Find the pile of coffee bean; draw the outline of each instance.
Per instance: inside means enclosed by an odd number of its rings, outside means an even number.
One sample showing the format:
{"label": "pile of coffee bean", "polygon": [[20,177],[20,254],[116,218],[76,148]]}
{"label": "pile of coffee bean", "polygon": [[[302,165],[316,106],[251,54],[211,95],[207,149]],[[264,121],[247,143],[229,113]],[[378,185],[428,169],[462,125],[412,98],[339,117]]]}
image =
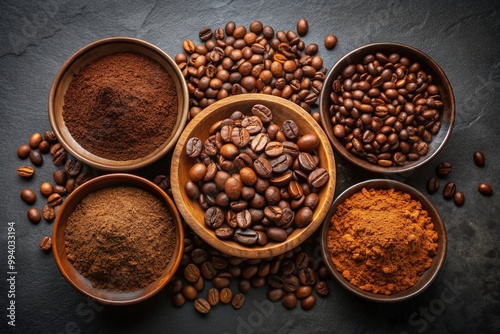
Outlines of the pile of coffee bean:
{"label": "pile of coffee bean", "polygon": [[[39,187],[40,194],[46,198],[46,202],[41,211],[35,207],[28,208],[27,215],[28,219],[34,224],[40,223],[42,216],[47,222],[51,222],[56,216],[61,206],[64,196],[70,193],[76,188],[87,181],[91,178],[90,172],[84,170],[83,165],[79,162],[70,158],[66,150],[58,141],[53,131],[47,130],[43,135],[39,133],[34,133],[30,136],[28,144],[21,144],[17,150],[17,154],[20,159],[29,159],[32,164],[37,167],[41,166],[44,160],[43,155],[50,153],[52,157],[52,162],[56,167],[63,166],[63,169],[58,168],[53,173],[53,180],[55,184],[48,182],[43,182]],[[23,188],[20,194],[21,199],[28,204],[34,204],[37,198],[35,191],[30,188]],[[33,166],[24,165],[17,168],[17,173],[20,177],[28,179],[32,178],[36,172]],[[50,242],[44,237],[40,243],[40,247],[44,250],[50,249]]]}
{"label": "pile of coffee bean", "polygon": [[186,193],[192,200],[196,200],[205,211],[205,224],[213,230],[218,238],[226,240],[231,239],[245,246],[266,245],[269,241],[282,242],[297,228],[305,227],[311,223],[314,210],[319,202],[318,192],[327,182],[329,178],[328,171],[321,167],[317,152],[320,142],[317,134],[301,133],[298,125],[293,120],[285,120],[281,126],[273,122],[273,112],[263,104],[254,104],[251,109],[252,115],[245,115],[237,110],[228,118],[217,122],[211,126],[208,139],[203,142],[197,137],[191,137],[186,144],[186,155],[198,160],[189,170],[189,180],[184,186]]}
{"label": "pile of coffee bean", "polygon": [[432,137],[440,130],[441,124],[440,118],[443,106],[438,86],[432,83],[432,73],[427,73],[421,69],[421,64],[397,53],[387,54],[379,52],[364,57],[363,62],[346,66],[332,85],[331,102],[329,109],[335,137],[342,141],[346,150],[370,163],[385,167],[405,165],[409,161],[414,161],[427,154]]}
{"label": "pile of coffee bean", "polygon": [[[435,171],[437,177],[434,176],[428,179],[426,186],[428,193],[432,194],[438,191],[440,185],[439,178],[446,178],[452,171],[452,165],[448,162],[441,162],[436,166]],[[445,199],[452,199],[457,206],[462,206],[465,202],[465,196],[463,192],[457,190],[457,186],[455,182],[451,181],[445,184],[442,194]],[[485,164],[485,157],[483,152],[479,151],[475,151],[473,155],[474,163],[479,167],[483,167]],[[487,183],[480,183],[478,186],[478,190],[482,195],[489,196],[493,195],[493,188]]]}
{"label": "pile of coffee bean", "polygon": [[[248,29],[241,25],[237,26],[233,21],[228,21],[224,28],[218,27],[213,31],[208,27],[203,28],[198,32],[202,43],[197,45],[191,40],[184,40],[183,45],[184,51],[174,57],[187,82],[190,99],[190,110],[189,117],[192,118],[207,106],[218,100],[231,95],[254,92],[260,92],[288,98],[309,112],[316,101],[322,88],[327,70],[321,56],[317,55],[319,48],[317,43],[306,44],[300,37],[307,34],[309,27],[307,20],[303,18],[297,22],[297,32],[280,30],[275,32],[274,28],[259,21],[252,22]],[[330,49],[334,48],[338,40],[332,35],[325,39],[325,46]],[[319,121],[319,114],[313,114]]]}
{"label": "pile of coffee bean", "polygon": [[[263,259],[246,259],[233,257],[219,252],[207,244],[187,227],[185,233],[183,257],[175,278],[169,283],[168,290],[173,304],[178,307],[182,306],[188,301],[192,301],[196,310],[201,313],[207,313],[218,304],[231,304],[234,309],[238,309],[243,306],[246,294],[253,288],[261,288],[268,286],[267,297],[271,302],[281,302],[286,309],[293,309],[300,303],[303,310],[310,310],[316,304],[316,296],[327,296],[331,292],[327,280],[331,277],[320,256],[310,256],[306,248],[313,245],[315,241],[312,237],[304,242],[304,247],[300,246],[279,256]],[[237,284],[231,283],[237,280]]]}

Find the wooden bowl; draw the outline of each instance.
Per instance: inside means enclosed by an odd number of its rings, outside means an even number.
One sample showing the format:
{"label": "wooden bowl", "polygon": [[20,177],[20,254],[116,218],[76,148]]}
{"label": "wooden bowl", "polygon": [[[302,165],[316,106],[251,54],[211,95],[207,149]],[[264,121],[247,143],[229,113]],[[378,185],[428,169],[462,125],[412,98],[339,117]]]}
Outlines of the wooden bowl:
{"label": "wooden bowl", "polygon": [[[187,125],[180,138],[174,150],[171,169],[171,182],[174,199],[182,216],[193,231],[209,244],[220,251],[233,256],[245,258],[264,258],[278,255],[292,249],[300,244],[310,236],[322,223],[327,213],[333,199],[336,181],[336,167],[333,152],[326,136],[319,125],[310,114],[295,104],[282,98],[263,94],[244,94],[233,96],[220,100],[206,108]],[[320,202],[314,211],[313,220],[309,225],[303,228],[296,228],[293,233],[282,243],[270,242],[264,246],[247,247],[230,240],[220,240],[211,229],[204,224],[204,210],[187,196],[183,186],[189,181],[188,171],[197,160],[186,156],[185,150],[188,139],[195,136],[204,141],[208,138],[209,129],[212,124],[218,121],[229,117],[233,112],[238,110],[247,115],[251,114],[251,107],[258,103],[265,105],[273,111],[273,122],[280,125],[287,119],[291,119],[297,123],[302,133],[316,133],[320,139],[320,145],[318,149],[320,160],[320,166],[329,172],[329,182],[319,191]]]}
{"label": "wooden bowl", "polygon": [[[429,56],[423,52],[413,47],[399,43],[394,43],[385,42],[381,43],[374,43],[360,47],[352,51],[339,60],[329,72],[325,81],[320,95],[319,110],[322,126],[326,133],[336,152],[343,158],[349,162],[367,171],[383,174],[398,174],[411,171],[427,163],[435,157],[444,147],[451,134],[455,117],[455,103],[452,87],[446,75],[439,65]],[[373,164],[358,156],[353,154],[346,149],[344,145],[333,133],[333,126],[329,112],[329,108],[331,104],[330,95],[332,92],[332,85],[347,65],[360,63],[367,54],[374,54],[377,52],[381,52],[387,55],[394,52],[407,57],[413,62],[419,62],[421,65],[421,69],[432,75],[433,79],[433,83],[439,87],[444,106],[441,113],[441,130],[434,136],[429,144],[429,149],[427,154],[419,159],[414,161],[407,161],[405,165],[399,166],[385,167]]]}
{"label": "wooden bowl", "polygon": [[[174,203],[166,193],[153,183],[141,177],[129,174],[118,173],[109,174],[92,179],[79,187],[66,198],[56,218],[53,229],[52,242],[52,249],[56,264],[65,279],[78,291],[84,295],[104,304],[123,305],[138,303],[151,297],[162,289],[174,275],[181,261],[183,250],[184,233],[181,218]],[[65,243],[65,231],[69,217],[81,200],[91,193],[112,186],[133,186],[147,191],[158,198],[165,204],[172,216],[173,221],[176,227],[176,243],[173,256],[159,279],[142,289],[130,292],[118,292],[94,288],[89,280],[79,273],[67,259]]]}
{"label": "wooden bowl", "polygon": [[[60,143],[76,159],[92,167],[102,170],[114,172],[122,172],[136,170],[155,162],[173,149],[187,121],[189,99],[186,82],[178,67],[169,55],[157,47],[143,40],[126,37],[114,37],[98,40],[88,45],[79,50],[66,61],[57,74],[51,86],[48,102],[48,113],[51,126]],[[149,57],[162,65],[175,83],[178,99],[178,111],[176,123],[170,135],[163,144],[147,156],[131,160],[119,161],[102,158],[88,151],[79,144],[72,136],[65,125],[63,115],[64,96],[73,77],[85,66],[97,58],[119,52],[133,52]]]}
{"label": "wooden bowl", "polygon": [[[322,256],[330,272],[339,284],[355,295],[364,299],[377,302],[398,302],[410,299],[421,293],[429,287],[438,275],[444,264],[447,250],[447,236],[445,226],[437,210],[427,197],[414,188],[401,182],[387,179],[373,179],[356,184],[346,190],[339,196],[335,200],[325,220],[322,230],[321,242]],[[409,194],[413,199],[421,202],[422,208],[428,212],[429,217],[431,217],[434,228],[438,235],[438,246],[437,253],[433,258],[432,266],[425,271],[415,285],[407,289],[391,295],[377,294],[363,290],[349,282],[336,268],[331,258],[330,251],[328,245],[328,234],[331,224],[331,218],[335,213],[339,205],[354,194],[364,189],[392,189]]]}

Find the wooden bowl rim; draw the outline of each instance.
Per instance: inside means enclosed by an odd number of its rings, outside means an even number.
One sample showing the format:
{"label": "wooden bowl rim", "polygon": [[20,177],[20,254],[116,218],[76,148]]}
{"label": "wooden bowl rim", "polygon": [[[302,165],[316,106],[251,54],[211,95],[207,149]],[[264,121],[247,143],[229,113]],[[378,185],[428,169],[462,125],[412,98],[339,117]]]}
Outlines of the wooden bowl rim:
{"label": "wooden bowl rim", "polygon": [[[195,233],[211,246],[228,255],[245,258],[266,258],[281,254],[296,247],[313,234],[323,221],[333,200],[336,182],[336,168],[334,155],[330,143],[318,122],[306,111],[294,103],[283,98],[270,95],[252,93],[231,96],[218,101],[206,108],[194,118],[188,124],[181,135],[174,151],[171,170],[171,183],[174,200],[183,218]],[[199,222],[193,216],[184,202],[184,198],[190,200],[185,194],[184,187],[179,180],[179,174],[184,167],[183,172],[187,173],[185,166],[182,162],[185,158],[185,146],[187,141],[193,133],[208,116],[218,111],[221,107],[237,106],[243,104],[252,105],[258,103],[269,104],[279,104],[286,108],[308,122],[320,138],[320,149],[324,151],[327,160],[321,163],[329,173],[329,180],[324,189],[325,196],[314,211],[313,222],[305,228],[297,229],[282,243],[270,242],[265,246],[246,247],[233,241],[218,239],[213,232],[206,228],[203,221]],[[234,111],[239,109],[235,107]]]}

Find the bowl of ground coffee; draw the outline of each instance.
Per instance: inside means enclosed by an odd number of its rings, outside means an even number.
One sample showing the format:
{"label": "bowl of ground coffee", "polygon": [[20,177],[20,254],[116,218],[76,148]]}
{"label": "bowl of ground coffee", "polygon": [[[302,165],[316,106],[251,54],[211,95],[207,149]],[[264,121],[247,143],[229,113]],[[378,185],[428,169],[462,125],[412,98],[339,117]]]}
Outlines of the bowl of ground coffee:
{"label": "bowl of ground coffee", "polygon": [[451,134],[455,117],[455,103],[452,87],[444,71],[430,56],[411,46],[399,43],[382,42],[365,45],[350,52],[339,60],[327,75],[320,97],[319,110],[322,125],[335,150],[343,159],[365,170],[377,173],[387,174],[402,173],[412,171],[430,161],[442,150]]}
{"label": "bowl of ground coffee", "polygon": [[436,278],[444,264],[447,248],[447,237],[444,224],[438,212],[431,202],[421,193],[412,187],[398,181],[382,179],[375,179],[359,183],[345,190],[334,202],[325,220],[322,231],[322,253],[325,263],[336,280],[351,293],[368,300],[380,302],[396,302],[409,299],[423,292]]}
{"label": "bowl of ground coffee", "polygon": [[124,305],[140,302],[152,296],[162,289],[174,275],[181,261],[184,237],[181,218],[173,202],[168,195],[153,183],[141,177],[129,174],[117,173],[97,177],[79,187],[67,197],[54,223],[52,242],[53,253],[58,268],[67,281],[79,292],[104,304]]}
{"label": "bowl of ground coffee", "polygon": [[114,37],[96,41],[80,49],[67,60],[56,75],[50,91],[48,109],[51,126],[60,142],[72,156],[92,167],[103,170],[117,172],[131,171],[148,165],[166,155],[174,146],[187,121],[188,107],[188,97],[187,86],[181,72],[170,56],[156,46],[139,39],[124,37]]}
{"label": "bowl of ground coffee", "polygon": [[226,254],[246,258],[264,258],[279,255],[301,244],[320,226],[332,202],[336,183],[336,165],[330,143],[316,120],[297,104],[279,97],[262,94],[241,94],[222,99],[209,106],[191,120],[183,132],[174,151],[171,169],[171,180],[173,196],[181,214],[193,231],[213,247]]}

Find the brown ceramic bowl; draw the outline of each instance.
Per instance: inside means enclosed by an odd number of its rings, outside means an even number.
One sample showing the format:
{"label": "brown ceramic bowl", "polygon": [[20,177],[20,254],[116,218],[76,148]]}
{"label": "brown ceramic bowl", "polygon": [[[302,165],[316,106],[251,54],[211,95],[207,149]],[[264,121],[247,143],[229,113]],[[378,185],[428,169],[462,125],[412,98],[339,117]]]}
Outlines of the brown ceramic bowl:
{"label": "brown ceramic bowl", "polygon": [[[51,126],[61,144],[73,157],[86,164],[97,169],[114,172],[122,172],[136,170],[146,166],[156,161],[173,149],[187,121],[188,109],[188,96],[187,85],[178,67],[169,55],[157,47],[143,40],[126,37],[113,37],[96,41],[80,49],[67,60],[56,75],[50,90],[48,102],[48,113]],[[175,84],[178,97],[178,111],[176,123],[171,134],[163,144],[145,157],[131,160],[119,161],[102,158],[84,149],[72,136],[65,125],[63,115],[64,96],[74,75],[82,68],[97,58],[119,52],[132,52],[144,55],[158,62],[165,68]]]}
{"label": "brown ceramic bowl", "polygon": [[[359,183],[349,188],[337,197],[332,206],[325,220],[322,230],[321,242],[322,256],[329,270],[338,283],[346,289],[355,295],[368,300],[378,302],[397,302],[410,299],[421,293],[431,285],[438,275],[444,264],[447,250],[447,236],[444,224],[437,210],[428,198],[414,188],[401,182],[387,179],[374,179]],[[338,206],[351,196],[364,188],[369,189],[394,189],[409,194],[413,199],[421,202],[423,207],[431,218],[438,236],[438,246],[437,253],[434,257],[431,267],[425,271],[415,285],[403,291],[390,295],[377,294],[363,290],[352,284],[338,271],[332,261],[329,249],[327,243],[329,230],[331,225],[330,220],[335,213]]]}
{"label": "brown ceramic bowl", "polygon": [[[175,148],[171,168],[171,182],[174,199],[184,219],[194,232],[213,247],[224,253],[238,257],[249,258],[264,258],[278,255],[292,249],[300,244],[310,236],[322,223],[330,207],[334,195],[336,180],[336,167],[333,152],[326,136],[317,122],[313,119],[311,115],[297,105],[285,99],[273,96],[261,94],[243,94],[222,99],[206,108],[188,123]],[[247,115],[251,114],[251,107],[257,103],[265,105],[273,111],[273,122],[280,125],[287,119],[294,120],[298,125],[302,133],[316,133],[320,139],[320,145],[318,149],[320,160],[320,166],[329,172],[329,181],[320,191],[320,201],[313,214],[313,220],[307,227],[295,229],[283,243],[270,242],[264,246],[247,247],[231,240],[220,240],[211,229],[204,224],[204,211],[196,201],[192,201],[187,195],[183,187],[189,180],[188,171],[197,160],[186,156],[185,150],[188,139],[195,136],[204,141],[208,138],[209,127],[216,122],[229,117],[233,112],[238,110]]]}
{"label": "brown ceramic bowl", "polygon": [[[384,42],[371,44],[360,47],[352,51],[339,60],[329,72],[325,81],[320,95],[319,110],[322,125],[335,151],[347,161],[367,171],[384,174],[397,174],[411,171],[425,164],[435,157],[443,148],[451,134],[455,117],[455,104],[453,91],[450,82],[441,68],[433,59],[423,52],[413,47],[404,44]],[[332,85],[347,65],[360,63],[367,54],[374,54],[377,52],[381,52],[387,55],[396,52],[402,56],[406,56],[413,62],[419,62],[423,71],[432,75],[433,83],[439,87],[444,106],[441,112],[441,127],[438,133],[434,135],[429,145],[429,149],[427,154],[419,159],[414,161],[407,161],[405,165],[399,166],[385,167],[370,163],[347,150],[344,145],[333,133],[332,115],[330,115],[329,110],[331,104],[330,95],[332,92]]]}
{"label": "brown ceramic bowl", "polygon": [[[104,304],[123,305],[138,303],[151,297],[158,292],[168,283],[175,273],[180,263],[182,257],[184,234],[181,218],[173,202],[168,195],[157,186],[151,182],[141,177],[129,174],[118,173],[101,176],[94,178],[80,186],[66,198],[56,218],[53,229],[52,240],[52,248],[54,257],[57,265],[64,278],[78,291],[84,295]],[[147,191],[161,200],[166,206],[170,212],[176,227],[176,243],[174,253],[162,276],[154,282],[147,286],[139,290],[131,292],[118,292],[94,288],[88,279],[81,275],[73,266],[67,258],[65,243],[65,232],[68,218],[82,199],[91,193],[111,186],[133,186]]]}

